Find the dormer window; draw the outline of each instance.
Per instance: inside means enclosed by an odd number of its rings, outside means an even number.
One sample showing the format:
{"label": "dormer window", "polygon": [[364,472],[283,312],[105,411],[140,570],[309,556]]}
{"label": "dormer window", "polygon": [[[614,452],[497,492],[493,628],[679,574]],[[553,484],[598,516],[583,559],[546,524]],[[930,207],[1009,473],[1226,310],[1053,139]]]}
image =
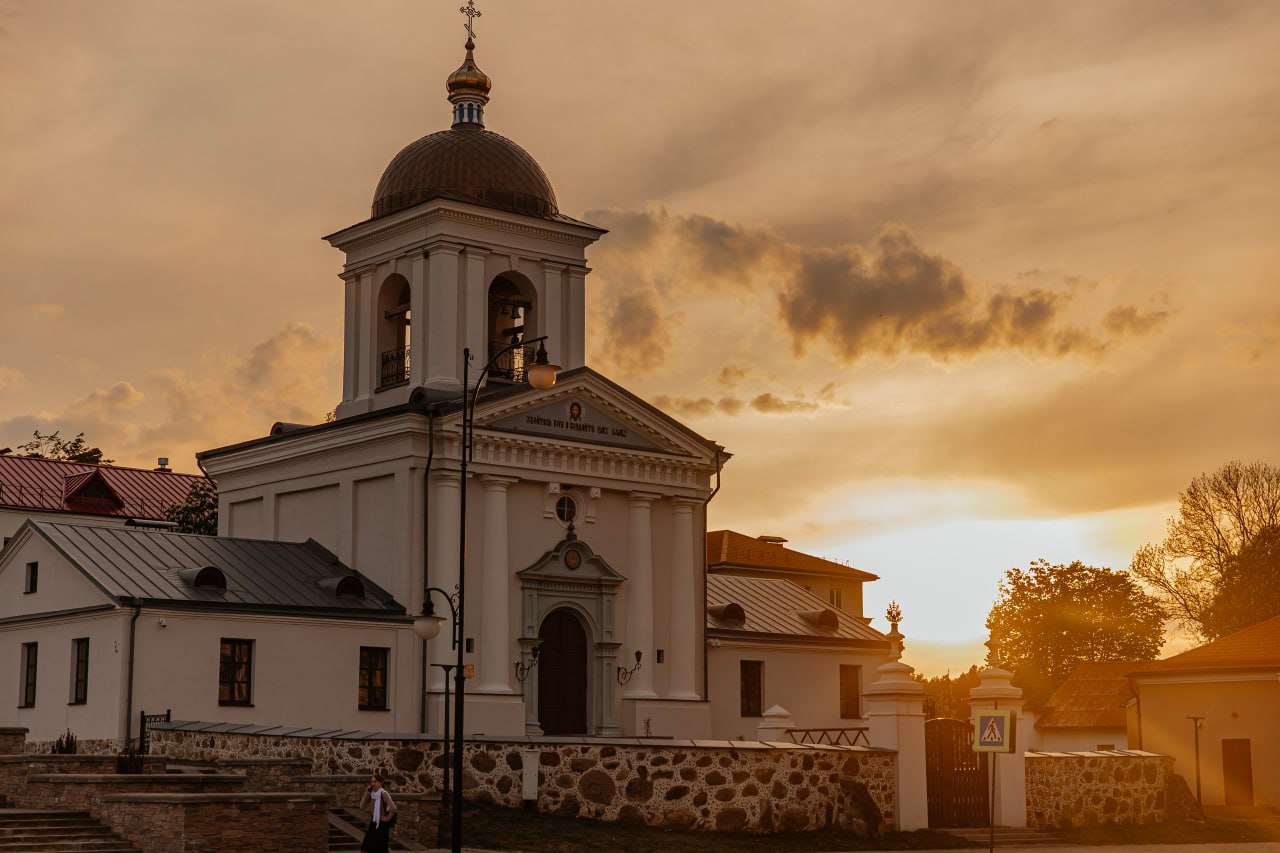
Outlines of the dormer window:
{"label": "dormer window", "polygon": [[197,569],[186,569],[179,571],[179,575],[183,582],[194,589],[212,592],[225,592],[227,588],[227,582],[225,574],[218,568],[211,566],[207,566]]}

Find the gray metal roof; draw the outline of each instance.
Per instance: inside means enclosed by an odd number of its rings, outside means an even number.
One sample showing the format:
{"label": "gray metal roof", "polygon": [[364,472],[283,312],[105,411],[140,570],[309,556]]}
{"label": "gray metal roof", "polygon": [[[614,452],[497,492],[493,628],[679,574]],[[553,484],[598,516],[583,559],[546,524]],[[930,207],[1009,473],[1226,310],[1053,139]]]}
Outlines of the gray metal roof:
{"label": "gray metal roof", "polygon": [[[886,642],[885,636],[854,616],[831,606],[821,598],[788,580],[709,574],[707,578],[707,606],[738,604],[746,615],[743,623],[718,619],[708,611],[706,618],[706,628],[720,633],[737,632],[752,634],[780,635],[795,638],[817,638],[869,642]],[[838,620],[838,629],[823,628],[804,618],[801,613],[815,613],[829,610]]]}
{"label": "gray metal roof", "polygon": [[[366,611],[368,615],[404,615],[404,608],[374,582],[343,565],[334,554],[313,540],[294,543],[183,534],[153,530],[29,521],[29,525],[108,595],[121,602],[131,599],[205,605],[225,609],[273,607],[318,610]],[[198,588],[190,583],[191,571],[213,566],[225,576],[226,590]],[[363,587],[363,596],[337,596],[336,581],[355,577]]]}

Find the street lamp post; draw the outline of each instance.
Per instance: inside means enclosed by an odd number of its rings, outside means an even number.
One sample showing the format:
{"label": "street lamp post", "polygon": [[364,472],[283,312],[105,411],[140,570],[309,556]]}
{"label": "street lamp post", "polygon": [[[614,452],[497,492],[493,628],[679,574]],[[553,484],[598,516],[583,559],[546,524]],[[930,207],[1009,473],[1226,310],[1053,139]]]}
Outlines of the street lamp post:
{"label": "street lamp post", "polygon": [[[514,341],[493,354],[478,375],[474,388],[470,388],[469,373],[473,355],[468,347],[463,350],[462,441],[460,459],[460,502],[458,556],[458,582],[454,612],[454,631],[453,644],[456,652],[454,706],[453,782],[451,812],[451,853],[461,853],[463,790],[463,745],[466,669],[464,663],[465,643],[464,639],[466,560],[467,474],[473,448],[475,407],[486,378],[499,359],[513,351],[538,342],[539,346],[533,363],[525,367],[525,378],[535,389],[546,390],[554,386],[559,366],[550,364],[544,343],[548,336]],[[430,639],[438,634],[442,618],[434,617],[428,593],[422,616],[415,620],[415,631],[424,639]]]}

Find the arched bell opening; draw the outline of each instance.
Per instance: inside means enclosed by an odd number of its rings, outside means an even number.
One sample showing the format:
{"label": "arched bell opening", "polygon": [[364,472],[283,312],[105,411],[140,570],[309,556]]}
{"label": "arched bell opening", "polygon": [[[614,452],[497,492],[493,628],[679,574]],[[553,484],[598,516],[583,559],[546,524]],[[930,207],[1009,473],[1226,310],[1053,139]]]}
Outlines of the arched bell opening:
{"label": "arched bell opening", "polygon": [[409,330],[411,318],[410,305],[411,290],[408,281],[402,276],[397,274],[387,277],[379,290],[377,304],[377,348],[379,355],[379,389],[388,388],[407,383],[410,378],[410,361]]}
{"label": "arched bell opening", "polygon": [[[487,329],[488,353],[490,359],[505,348],[538,334],[535,315],[536,293],[532,283],[522,275],[513,271],[508,271],[494,278],[489,287],[488,296]],[[493,379],[516,382],[524,380],[524,365],[532,363],[535,347],[518,347],[500,356],[489,374]]]}

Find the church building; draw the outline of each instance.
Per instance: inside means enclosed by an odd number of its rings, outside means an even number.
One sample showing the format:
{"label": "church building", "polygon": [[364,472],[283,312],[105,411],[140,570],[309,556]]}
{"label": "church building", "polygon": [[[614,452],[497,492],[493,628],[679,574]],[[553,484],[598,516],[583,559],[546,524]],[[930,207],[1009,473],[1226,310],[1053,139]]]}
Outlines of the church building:
{"label": "church building", "polygon": [[[437,613],[446,612],[465,565],[466,734],[710,735],[704,638],[706,513],[728,453],[586,365],[587,250],[605,230],[561,214],[551,182],[523,148],[484,126],[492,81],[476,65],[471,37],[463,63],[446,80],[452,125],[411,143],[392,159],[376,187],[370,217],[326,237],[344,256],[345,333],[342,399],[331,422],[312,426],[278,424],[263,438],[206,451],[198,458],[220,489],[219,536],[284,541],[314,541],[413,611],[430,595]],[[447,665],[455,660],[448,628],[432,641],[401,643],[389,669],[414,675],[390,688],[397,719],[416,716],[424,730],[441,731]],[[554,386],[539,391],[525,380],[546,362],[561,367]],[[467,448],[463,425],[473,398],[473,442]]]}

